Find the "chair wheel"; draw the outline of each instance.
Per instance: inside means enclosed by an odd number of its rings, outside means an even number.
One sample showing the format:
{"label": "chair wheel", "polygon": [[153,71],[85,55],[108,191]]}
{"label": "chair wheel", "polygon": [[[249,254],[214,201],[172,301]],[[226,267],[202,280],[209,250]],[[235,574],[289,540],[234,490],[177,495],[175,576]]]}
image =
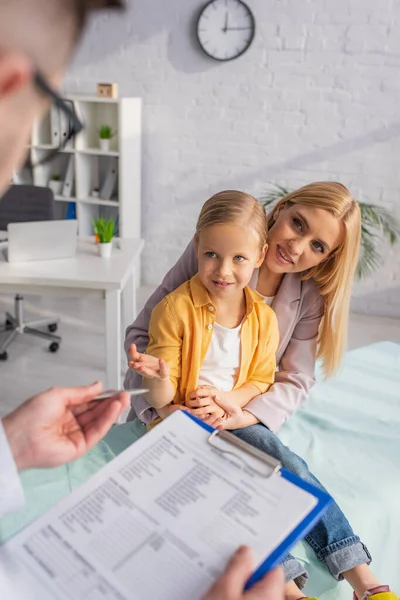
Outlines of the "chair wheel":
{"label": "chair wheel", "polygon": [[49,347],[49,351],[53,353],[57,352],[59,349],[59,343],[55,342],[52,342]]}
{"label": "chair wheel", "polygon": [[10,330],[13,329],[13,323],[8,319],[6,319],[5,324],[5,326],[6,330]]}
{"label": "chair wheel", "polygon": [[4,352],[0,354],[0,361],[7,361],[8,359],[8,353],[6,352]]}
{"label": "chair wheel", "polygon": [[48,329],[50,332],[54,332],[57,331],[58,327],[58,324],[54,323],[56,324],[52,324],[48,325]]}

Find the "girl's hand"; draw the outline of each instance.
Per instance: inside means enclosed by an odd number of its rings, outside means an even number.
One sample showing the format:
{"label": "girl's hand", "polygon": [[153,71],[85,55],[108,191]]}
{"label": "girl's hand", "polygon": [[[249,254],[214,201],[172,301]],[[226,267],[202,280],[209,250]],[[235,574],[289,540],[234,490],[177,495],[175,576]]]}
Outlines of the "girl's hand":
{"label": "girl's hand", "polygon": [[[224,412],[224,416],[214,422],[212,426],[218,429],[227,429],[229,430],[242,428],[259,423],[259,420],[249,412],[241,408],[237,405],[222,398],[217,398],[216,402]],[[208,423],[207,419],[205,423]]]}
{"label": "girl's hand", "polygon": [[203,419],[209,424],[213,426],[214,422],[224,417],[225,411],[217,404],[217,400],[222,398],[223,393],[215,387],[203,385],[198,387],[197,389],[190,393],[188,401],[186,403],[187,407],[191,409],[191,413],[197,417]]}
{"label": "girl's hand", "polygon": [[148,379],[158,379],[160,380],[169,378],[170,370],[168,364],[162,360],[147,354],[140,353],[138,352],[135,344],[131,344],[129,354],[131,359],[128,363],[129,367],[139,374]]}

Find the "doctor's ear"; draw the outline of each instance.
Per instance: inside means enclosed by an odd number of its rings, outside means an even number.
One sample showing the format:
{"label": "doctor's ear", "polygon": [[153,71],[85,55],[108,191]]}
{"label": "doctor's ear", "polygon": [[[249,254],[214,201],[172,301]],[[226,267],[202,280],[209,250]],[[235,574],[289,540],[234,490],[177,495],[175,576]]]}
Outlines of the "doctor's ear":
{"label": "doctor's ear", "polygon": [[33,81],[33,69],[30,60],[24,54],[13,51],[8,51],[0,53],[0,101],[8,96],[16,94]]}

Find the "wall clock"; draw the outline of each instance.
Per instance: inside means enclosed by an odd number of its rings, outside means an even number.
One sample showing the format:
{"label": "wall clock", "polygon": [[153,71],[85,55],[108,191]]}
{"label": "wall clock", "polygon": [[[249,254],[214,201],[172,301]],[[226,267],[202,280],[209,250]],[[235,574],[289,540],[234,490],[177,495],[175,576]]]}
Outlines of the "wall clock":
{"label": "wall clock", "polygon": [[197,23],[197,34],[200,45],[207,55],[219,61],[226,61],[234,59],[242,55],[249,47],[254,39],[255,31],[255,20],[252,12],[245,2],[238,0],[210,0],[202,10]]}

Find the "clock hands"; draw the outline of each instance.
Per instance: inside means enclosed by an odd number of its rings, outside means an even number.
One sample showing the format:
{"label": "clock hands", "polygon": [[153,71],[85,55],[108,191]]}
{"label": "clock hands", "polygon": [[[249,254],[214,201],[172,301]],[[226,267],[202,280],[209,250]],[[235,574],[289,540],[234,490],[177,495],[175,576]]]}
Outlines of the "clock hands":
{"label": "clock hands", "polygon": [[228,29],[229,14],[227,11],[225,17],[225,21],[224,28],[221,30],[226,33]]}
{"label": "clock hands", "polygon": [[250,27],[230,27],[228,26],[229,22],[229,14],[230,13],[226,12],[225,17],[225,21],[224,26],[222,30],[225,34],[228,31],[243,31],[253,29]]}

